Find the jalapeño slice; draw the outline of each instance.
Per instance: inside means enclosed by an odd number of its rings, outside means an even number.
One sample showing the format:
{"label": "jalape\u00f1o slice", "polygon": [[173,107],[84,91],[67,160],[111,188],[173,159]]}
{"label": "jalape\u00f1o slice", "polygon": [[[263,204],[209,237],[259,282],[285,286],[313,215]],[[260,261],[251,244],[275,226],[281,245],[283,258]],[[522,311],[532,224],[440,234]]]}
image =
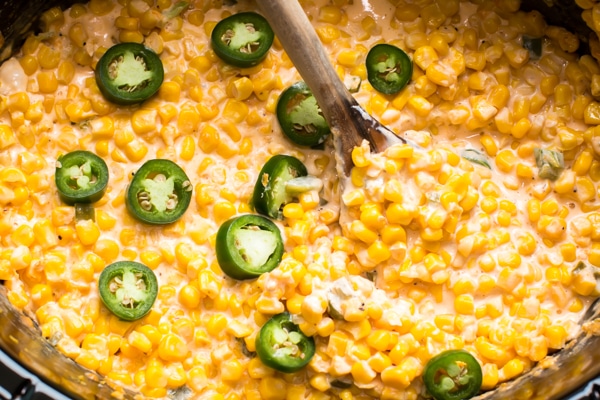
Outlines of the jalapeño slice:
{"label": "jalape\u00f1o slice", "polygon": [[412,76],[413,67],[412,62],[407,54],[401,49],[395,46],[387,44],[378,44],[371,48],[366,58],[367,78],[374,89],[384,94],[395,94],[405,87]]}
{"label": "jalape\u00f1o slice", "polygon": [[266,19],[259,14],[252,12],[242,12],[228,17],[220,21],[214,28],[211,35],[211,41],[214,52],[225,62],[241,68],[247,68],[258,64],[266,57],[274,39],[274,33]]}
{"label": "jalape\u00f1o slice", "polygon": [[330,132],[329,126],[324,118],[315,98],[307,85],[303,82],[298,82],[283,91],[278,100],[276,113],[278,121],[285,135],[293,142],[299,145],[306,146],[315,146],[324,142]]}
{"label": "jalape\u00f1o slice", "polygon": [[149,312],[157,296],[158,290],[158,284],[157,279],[153,271],[143,264],[131,261],[118,261],[106,267],[101,273],[98,281],[100,298],[107,308],[114,314],[122,320],[131,321],[136,320],[141,318]]}
{"label": "jalape\u00f1o slice", "polygon": [[138,43],[120,43],[108,49],[96,64],[95,76],[98,87],[106,99],[117,104],[124,105],[136,104],[145,101],[157,92],[163,82],[164,76],[163,65],[158,55],[153,51]]}
{"label": "jalape\u00f1o slice", "polygon": [[270,220],[262,216],[249,214],[232,218],[221,225],[216,235],[216,256],[221,269],[232,278],[240,280],[256,278],[262,274],[271,271],[279,265],[284,251],[283,241],[278,227]]}
{"label": "jalape\u00f1o slice", "polygon": [[441,353],[429,360],[424,369],[423,378],[424,383],[429,393],[437,400],[463,400],[468,399],[474,396],[479,392],[482,382],[482,370],[480,365],[473,355],[464,350],[449,350]]}
{"label": "jalape\u00f1o slice", "polygon": [[126,205],[131,215],[143,222],[151,224],[169,224],[179,219],[187,209],[191,200],[193,187],[186,174],[178,165],[168,159],[154,159],[144,163],[135,173],[126,191]]}
{"label": "jalape\u00f1o slice", "polygon": [[282,219],[281,210],[282,206],[293,201],[293,195],[287,190],[286,186],[287,182],[295,178],[308,175],[307,169],[303,163],[295,157],[286,155],[276,155],[269,159],[262,168],[259,173],[258,178],[253,191],[252,204],[256,212],[277,219]]}
{"label": "jalape\u00f1o slice", "polygon": [[264,324],[257,336],[255,345],[257,354],[262,362],[266,365],[278,371],[286,373],[292,373],[301,369],[307,365],[315,354],[315,343],[313,338],[305,335],[296,324],[292,322],[290,314],[286,312],[274,316]]}
{"label": "jalape\u00f1o slice", "polygon": [[107,166],[103,159],[88,151],[78,150],[63,155],[59,157],[56,164],[55,177],[55,181],[60,199],[67,204],[72,205],[78,203],[93,203],[101,199],[106,190],[109,178],[109,171]]}

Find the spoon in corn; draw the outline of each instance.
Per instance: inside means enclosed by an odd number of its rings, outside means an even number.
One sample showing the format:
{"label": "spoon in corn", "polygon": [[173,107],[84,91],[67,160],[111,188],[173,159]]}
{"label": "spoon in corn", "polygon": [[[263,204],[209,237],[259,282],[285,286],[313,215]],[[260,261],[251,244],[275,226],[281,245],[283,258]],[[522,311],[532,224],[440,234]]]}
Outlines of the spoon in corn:
{"label": "spoon in corn", "polygon": [[300,4],[295,0],[257,0],[259,6],[300,75],[311,90],[333,134],[337,171],[343,187],[344,177],[348,177],[353,166],[352,150],[366,139],[370,144],[372,152],[381,152],[391,145],[406,142],[366,112],[357,102],[337,75],[314,29]]}

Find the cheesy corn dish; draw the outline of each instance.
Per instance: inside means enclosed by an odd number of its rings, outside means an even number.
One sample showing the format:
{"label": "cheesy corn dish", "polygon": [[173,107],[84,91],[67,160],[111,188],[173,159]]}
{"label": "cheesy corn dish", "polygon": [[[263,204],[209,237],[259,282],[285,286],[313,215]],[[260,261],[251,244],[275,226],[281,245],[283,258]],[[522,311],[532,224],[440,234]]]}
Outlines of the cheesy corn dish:
{"label": "cheesy corn dish", "polygon": [[[594,56],[577,54],[579,39],[564,28],[548,25],[539,13],[519,11],[519,0],[394,0],[301,0],[336,71],[364,109],[408,141],[374,154],[366,142],[351,153],[354,167],[343,190],[337,175],[331,137],[314,146],[298,145],[283,134],[276,113],[281,93],[302,80],[276,37],[264,57],[253,65],[239,66],[216,52],[210,37],[218,23],[241,12],[261,13],[253,1],[92,0],[65,10],[51,9],[42,14],[42,30],[28,37],[17,55],[0,65],[0,275],[11,303],[35,320],[42,336],[66,356],[102,377],[120,398],[126,387],[148,398],[247,399],[414,399],[432,394],[423,377],[431,360],[447,351],[465,350],[480,367],[478,391],[487,391],[522,374],[580,333],[580,320],[588,305],[600,294],[600,216],[597,184],[600,179],[600,66]],[[254,192],[270,178],[260,171],[270,159],[292,156],[310,182],[292,195],[281,195],[274,214],[260,218]],[[413,64],[408,85],[395,94],[382,94],[369,82],[365,60],[372,46],[383,43],[403,49]],[[242,217],[251,219],[253,230],[237,234],[233,243],[246,242],[243,258],[263,265],[282,241],[279,261],[268,271],[227,272],[220,235]],[[92,166],[67,168],[67,155],[83,151],[109,176],[104,192],[84,207],[59,192],[57,175],[66,173],[81,189],[96,181]],[[107,90],[97,71],[126,75],[129,93],[147,87],[128,83],[146,75],[150,66],[162,68],[162,83],[148,99],[122,103]],[[274,340],[282,346],[266,350],[303,360],[299,367],[279,369],[265,361],[261,328],[287,317]],[[139,44],[158,58],[151,62],[122,54],[119,62],[138,65],[130,72],[101,59],[118,44]],[[185,207],[173,220],[144,220],[139,215],[159,207],[151,198],[160,198],[161,213]],[[580,0],[584,19],[594,30],[600,6],[594,0]],[[118,295],[123,287],[130,291],[119,299],[122,313],[107,307],[102,290]],[[99,287],[116,264],[138,269]],[[241,28],[253,39],[257,26],[231,27],[220,36],[229,44]],[[450,391],[463,384],[461,370],[437,382]],[[133,317],[126,312],[144,301],[148,306],[143,316]],[[256,36],[241,53],[252,53],[262,39]],[[145,188],[132,196],[129,191],[141,180]],[[141,293],[156,287],[152,302]],[[148,162],[160,164],[147,176]]]}

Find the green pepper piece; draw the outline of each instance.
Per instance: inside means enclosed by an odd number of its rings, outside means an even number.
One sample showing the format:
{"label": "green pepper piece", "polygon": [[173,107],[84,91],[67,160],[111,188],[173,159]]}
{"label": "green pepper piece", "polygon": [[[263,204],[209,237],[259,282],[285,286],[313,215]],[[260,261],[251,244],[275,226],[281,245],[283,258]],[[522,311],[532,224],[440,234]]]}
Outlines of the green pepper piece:
{"label": "green pepper piece", "polygon": [[236,338],[236,340],[239,344],[243,355],[250,358],[254,358],[256,356],[256,352],[254,351],[250,351],[247,346],[246,342],[243,337],[242,339],[240,336],[240,338]]}
{"label": "green pepper piece", "polygon": [[282,206],[293,201],[293,197],[286,189],[287,182],[295,178],[308,175],[307,169],[301,161],[294,157],[286,155],[276,155],[269,159],[262,168],[259,174],[254,189],[251,204],[258,213],[277,219],[282,219],[282,215],[281,210]]}
{"label": "green pepper piece", "polygon": [[323,182],[320,178],[310,175],[306,175],[291,179],[285,183],[285,188],[287,193],[293,196],[295,196],[311,191],[321,191],[324,186]]}
{"label": "green pepper piece", "polygon": [[98,87],[106,99],[116,104],[125,105],[140,103],[146,100],[155,94],[162,84],[164,77],[163,65],[158,55],[153,51],[138,43],[120,43],[108,49],[98,62],[95,71],[95,76]]}
{"label": "green pepper piece", "polygon": [[490,164],[484,154],[477,150],[472,148],[467,148],[469,149],[464,149],[461,153],[461,157],[462,157],[471,162],[485,167],[489,169],[492,169]]}
{"label": "green pepper piece", "polygon": [[232,15],[220,21],[214,28],[211,34],[211,42],[214,52],[224,61],[229,64],[242,68],[252,67],[258,64],[266,57],[274,39],[274,33],[266,19],[259,14],[252,12],[244,12]]}
{"label": "green pepper piece", "polygon": [[359,76],[347,75],[344,79],[344,85],[348,90],[351,93],[355,93],[359,92],[362,81],[362,80]]}
{"label": "green pepper piece", "polygon": [[225,274],[234,279],[242,280],[255,278],[276,268],[280,263],[284,250],[283,241],[278,226],[263,216],[247,214],[230,219],[221,225],[216,235],[216,254],[219,265]]}
{"label": "green pepper piece", "polygon": [[330,301],[328,303],[327,312],[332,319],[337,320],[345,320],[343,313]]}
{"label": "green pepper piece", "polygon": [[540,58],[542,54],[542,38],[523,35],[522,40],[523,47],[529,51],[530,57],[531,59],[536,60]]}
{"label": "green pepper piece", "polygon": [[78,203],[93,203],[101,199],[106,190],[109,178],[109,171],[107,166],[103,159],[88,151],[78,150],[66,154],[59,157],[56,164],[55,175],[55,182],[60,199],[67,204],[72,205]]}
{"label": "green pepper piece", "polygon": [[189,2],[185,1],[180,1],[176,3],[170,8],[170,9],[163,12],[162,14],[164,18],[168,20],[176,17],[183,13],[189,6]]}
{"label": "green pepper piece", "polygon": [[324,142],[330,133],[330,128],[323,116],[314,96],[308,87],[305,82],[298,82],[283,91],[280,96],[277,104],[276,115],[283,132],[290,140],[296,144],[303,146],[315,146]]}
{"label": "green pepper piece", "polygon": [[315,354],[315,343],[313,338],[305,335],[296,324],[292,322],[290,314],[286,312],[274,316],[264,324],[256,338],[255,347],[260,360],[266,365],[278,371],[286,373],[292,373],[298,371],[307,365]]}
{"label": "green pepper piece", "polygon": [[480,365],[473,355],[464,350],[449,350],[441,353],[429,360],[425,367],[423,375],[423,381],[429,393],[437,400],[463,400],[471,398],[479,392],[482,382],[482,370]]}
{"label": "green pepper piece", "polygon": [[404,88],[412,77],[413,65],[411,60],[407,54],[401,49],[395,46],[387,44],[378,44],[371,48],[366,58],[367,78],[374,89],[384,94],[395,94]]}
{"label": "green pepper piece", "polygon": [[600,296],[600,269],[591,265],[589,265],[581,261],[572,269],[572,286],[577,293],[583,296],[593,296],[595,297]]}
{"label": "green pepper piece", "polygon": [[109,310],[118,317],[123,320],[130,321],[136,320],[141,318],[149,312],[157,296],[158,290],[158,284],[156,276],[152,270],[143,264],[131,261],[118,261],[108,266],[101,272],[98,283],[100,297],[102,301]]}
{"label": "green pepper piece", "polygon": [[75,206],[75,217],[76,221],[89,220],[95,221],[95,209],[92,204],[86,203],[75,203],[74,208]]}
{"label": "green pepper piece", "polygon": [[131,215],[143,222],[150,224],[167,224],[177,221],[186,211],[191,201],[193,187],[189,179],[181,167],[168,159],[153,159],[145,162],[134,175],[126,191],[126,206]]}
{"label": "green pepper piece", "polygon": [[330,385],[335,388],[342,389],[346,389],[351,388],[353,384],[351,380],[348,379],[338,378],[330,381]]}
{"label": "green pepper piece", "polygon": [[562,153],[557,151],[538,148],[534,148],[534,155],[538,169],[538,174],[540,178],[554,181],[554,180],[558,179],[564,168],[564,158]]}

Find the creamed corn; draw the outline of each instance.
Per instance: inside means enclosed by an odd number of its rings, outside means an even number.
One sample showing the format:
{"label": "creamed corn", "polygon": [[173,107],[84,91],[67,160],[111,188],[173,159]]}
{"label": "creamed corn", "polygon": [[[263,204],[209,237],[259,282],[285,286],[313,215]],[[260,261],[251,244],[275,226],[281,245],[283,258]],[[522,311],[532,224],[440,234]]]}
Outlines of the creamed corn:
{"label": "creamed corn", "polygon": [[[600,294],[597,278],[600,266],[600,72],[598,43],[591,42],[592,55],[577,56],[578,38],[564,29],[547,25],[538,12],[520,12],[518,0],[372,0],[369,7],[347,0],[301,1],[342,80],[363,81],[354,97],[369,112],[413,144],[392,146],[379,155],[370,153],[368,142],[352,151],[354,166],[345,191],[340,191],[330,142],[322,150],[297,147],[283,138],[274,113],[280,92],[301,78],[277,41],[262,64],[241,70],[219,61],[208,41],[215,23],[236,12],[258,9],[252,1],[193,0],[183,14],[166,20],[162,14],[175,4],[170,0],[92,0],[63,11],[55,7],[42,15],[43,32],[28,37],[18,54],[0,66],[0,275],[11,303],[20,310],[33,312],[44,336],[63,354],[104,377],[119,392],[128,387],[150,398],[163,398],[180,391],[201,399],[415,399],[424,392],[420,376],[427,361],[446,349],[467,349],[482,363],[484,391],[523,373],[579,333],[578,321],[592,299]],[[213,252],[219,224],[236,215],[253,212],[249,202],[259,170],[269,157],[283,153],[295,156],[326,184],[322,193],[307,192],[281,210],[286,252],[278,268],[251,281],[235,281],[222,274]],[[149,158],[167,158],[182,166],[194,187],[193,203],[182,219],[166,227],[146,226],[126,214],[124,190],[136,169]],[[157,95],[138,106],[119,107],[104,99],[94,80],[94,64],[116,42],[141,42],[161,55],[166,77]],[[96,205],[96,222],[77,222],[72,208],[60,203],[52,176],[58,155],[78,149],[90,150],[106,160],[111,174],[108,191]],[[110,313],[98,299],[97,278],[105,266],[117,260],[137,260],[156,272],[160,293],[150,313],[139,321],[125,322]],[[262,364],[254,353],[257,331],[272,315],[288,310],[304,333],[315,338],[318,350],[307,368],[293,374],[281,374]],[[415,64],[411,83],[395,96],[380,95],[368,84],[364,60],[370,47],[383,41],[405,49]],[[562,152],[565,168],[555,181],[539,178],[534,154],[540,148]],[[585,21],[599,33],[596,0],[580,0]],[[543,37],[543,50],[539,58],[523,46],[523,36]],[[465,148],[478,150],[489,167],[460,157]]]}

